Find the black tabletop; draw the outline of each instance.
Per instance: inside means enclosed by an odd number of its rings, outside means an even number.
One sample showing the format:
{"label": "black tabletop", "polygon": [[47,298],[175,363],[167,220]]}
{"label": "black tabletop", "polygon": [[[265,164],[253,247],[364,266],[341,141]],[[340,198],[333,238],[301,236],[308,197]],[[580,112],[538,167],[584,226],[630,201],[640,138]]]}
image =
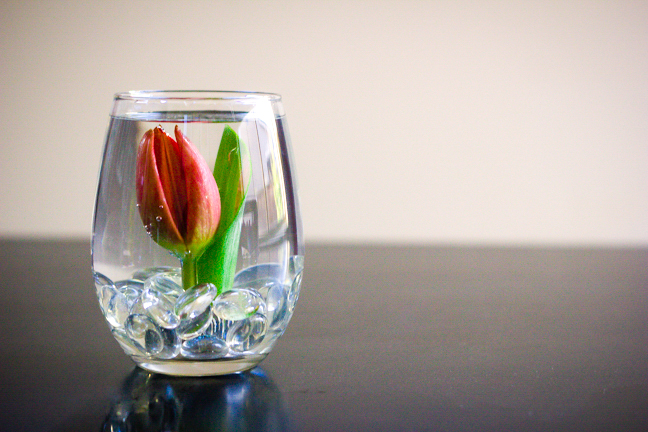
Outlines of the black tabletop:
{"label": "black tabletop", "polygon": [[307,245],[303,286],[293,320],[271,354],[254,370],[229,377],[175,378],[150,374],[134,366],[113,339],[100,311],[90,273],[89,242],[42,240],[4,240],[0,242],[1,309],[0,430],[15,431],[393,431],[648,431],[648,250],[620,248],[524,248]]}

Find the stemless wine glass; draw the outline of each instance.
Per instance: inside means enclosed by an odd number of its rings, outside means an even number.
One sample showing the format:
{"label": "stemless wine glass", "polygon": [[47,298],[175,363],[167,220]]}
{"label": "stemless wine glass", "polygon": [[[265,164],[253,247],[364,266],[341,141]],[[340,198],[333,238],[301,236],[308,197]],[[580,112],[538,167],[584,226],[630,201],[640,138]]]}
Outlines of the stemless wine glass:
{"label": "stemless wine glass", "polygon": [[279,94],[208,91],[135,91],[115,95],[98,184],[92,239],[92,262],[99,305],[118,344],[138,365],[147,370],[172,375],[218,375],[243,371],[254,367],[265,358],[290,321],[299,293],[304,262],[300,214],[285,115]]}

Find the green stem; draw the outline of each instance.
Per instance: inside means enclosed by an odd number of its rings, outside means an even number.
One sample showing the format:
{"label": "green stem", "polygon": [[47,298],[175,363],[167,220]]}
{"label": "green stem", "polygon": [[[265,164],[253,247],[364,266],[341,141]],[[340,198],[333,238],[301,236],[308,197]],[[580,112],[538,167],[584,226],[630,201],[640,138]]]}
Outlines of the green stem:
{"label": "green stem", "polygon": [[186,290],[196,285],[197,283],[197,274],[196,261],[195,257],[191,254],[186,254],[182,259],[182,277],[183,289]]}
{"label": "green stem", "polygon": [[213,283],[218,288],[218,295],[232,288],[237,263],[243,213],[242,208],[238,215],[231,225],[223,231],[221,235],[217,236],[197,262],[197,274],[199,283]]}

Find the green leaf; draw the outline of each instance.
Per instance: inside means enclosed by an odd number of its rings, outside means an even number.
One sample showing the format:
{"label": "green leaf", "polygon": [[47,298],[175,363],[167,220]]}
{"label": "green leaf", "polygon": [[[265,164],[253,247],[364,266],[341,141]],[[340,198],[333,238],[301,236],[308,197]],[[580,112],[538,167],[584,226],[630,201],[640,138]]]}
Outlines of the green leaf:
{"label": "green leaf", "polygon": [[221,218],[219,227],[217,233],[226,231],[237,216],[245,197],[247,186],[243,184],[242,171],[242,160],[247,154],[247,148],[238,135],[230,126],[226,126],[224,130],[217,156],[213,173],[220,192],[221,204]]}
{"label": "green leaf", "polygon": [[243,160],[249,160],[248,150],[237,134],[230,126],[226,126],[223,133],[214,168],[213,174],[219,189],[221,204],[221,216],[219,226],[213,240],[199,259],[197,263],[197,275],[198,283],[212,282],[217,286],[220,293],[231,289],[236,269],[243,212],[243,206],[249,183],[244,181],[242,166]]}
{"label": "green leaf", "polygon": [[209,282],[216,285],[219,294],[232,288],[236,269],[242,221],[242,217],[238,217],[234,221],[220,236],[216,236],[213,242],[198,260],[198,283],[204,283]]}

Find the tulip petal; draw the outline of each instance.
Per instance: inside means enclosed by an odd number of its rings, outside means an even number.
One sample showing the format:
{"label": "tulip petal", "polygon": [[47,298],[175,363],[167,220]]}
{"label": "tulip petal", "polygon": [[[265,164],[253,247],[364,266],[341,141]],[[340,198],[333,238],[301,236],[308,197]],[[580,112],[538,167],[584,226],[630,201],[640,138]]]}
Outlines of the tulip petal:
{"label": "tulip petal", "polygon": [[158,168],[155,149],[156,145],[155,134],[153,130],[149,130],[144,135],[139,145],[137,157],[136,174],[136,194],[139,211],[142,221],[147,232],[158,243],[165,248],[179,253],[178,246],[182,245],[184,250],[183,239],[178,229],[171,212],[171,207],[167,201]]}
{"label": "tulip petal", "polygon": [[169,211],[173,218],[173,222],[182,238],[186,240],[186,221],[187,217],[186,212],[187,205],[186,186],[186,174],[183,168],[183,159],[179,144],[160,127],[154,128],[154,145],[155,161],[158,172],[159,183],[162,189]]}
{"label": "tulip petal", "polygon": [[217,184],[208,166],[196,148],[180,130],[177,125],[174,131],[179,148],[182,162],[182,169],[185,175],[184,194],[186,201],[186,227],[185,244],[188,250],[203,249],[215,234],[219,225],[221,210],[221,203]]}

